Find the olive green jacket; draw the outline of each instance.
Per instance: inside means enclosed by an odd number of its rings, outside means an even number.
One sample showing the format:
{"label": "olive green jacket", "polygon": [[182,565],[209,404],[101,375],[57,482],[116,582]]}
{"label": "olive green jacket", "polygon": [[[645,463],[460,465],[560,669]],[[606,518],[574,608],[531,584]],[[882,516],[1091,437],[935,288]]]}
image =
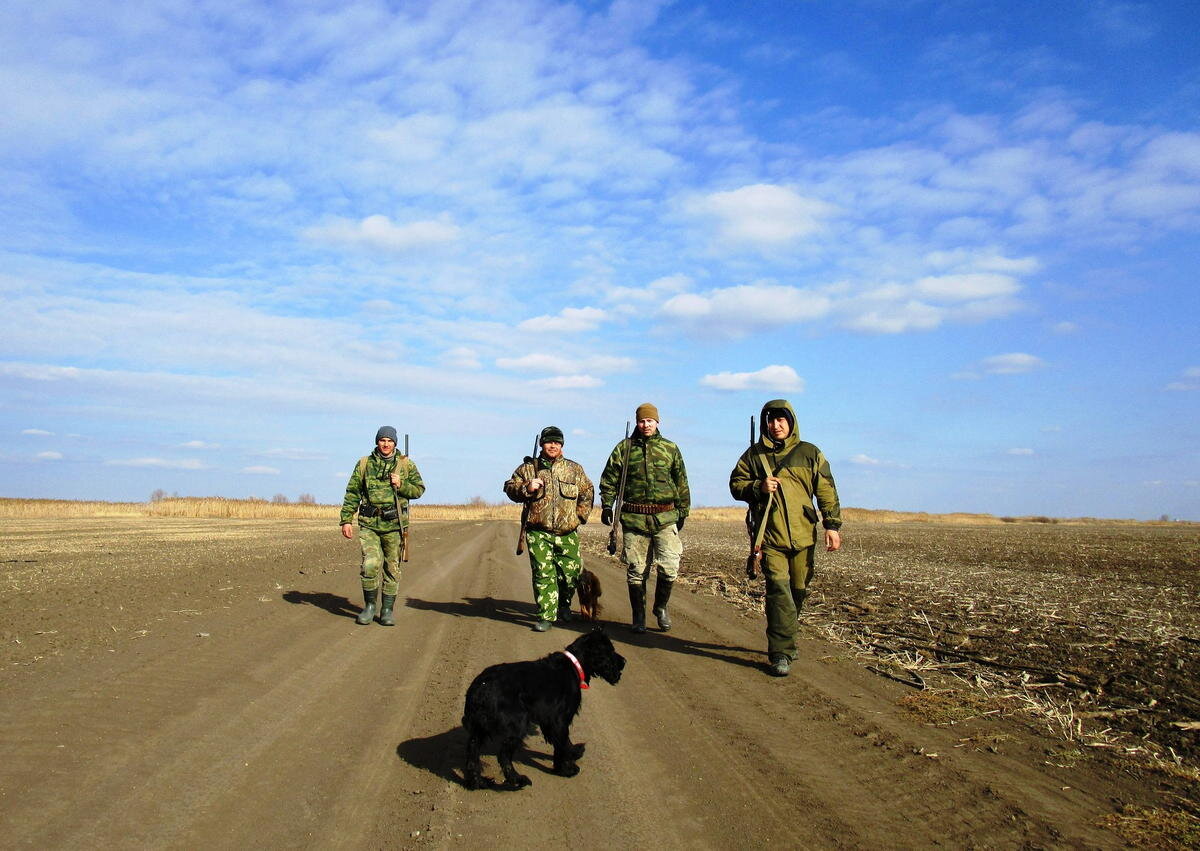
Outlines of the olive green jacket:
{"label": "olive green jacket", "polygon": [[[340,524],[350,523],[363,504],[379,509],[398,508],[398,517],[391,521],[379,516],[367,517],[359,513],[359,526],[380,533],[395,531],[408,527],[408,500],[418,498],[425,492],[425,486],[417,468],[410,458],[396,453],[386,459],[377,449],[356,464],[347,485],[340,517]],[[389,475],[396,470],[400,476],[400,486],[392,487]]]}
{"label": "olive green jacket", "polygon": [[[657,432],[647,439],[636,433],[629,439],[629,469],[626,479],[624,497],[624,503],[659,504],[674,503],[674,509],[650,515],[622,511],[620,522],[626,530],[650,535],[688,516],[690,509],[690,490],[683,458],[677,445]],[[626,440],[621,440],[614,448],[601,475],[600,490],[602,506],[612,506],[616,498],[626,457]]]}
{"label": "olive green jacket", "polygon": [[[578,463],[562,457],[552,462],[542,455],[535,459],[527,456],[503,487],[504,492],[512,501],[528,505],[527,527],[560,535],[565,535],[575,531],[579,525],[586,523],[593,506],[595,487]],[[534,477],[540,479],[543,484],[534,497],[527,493],[526,486]]]}
{"label": "olive green jacket", "polygon": [[[835,483],[825,456],[814,444],[800,440],[798,425],[788,437],[778,443],[766,434],[765,416],[768,409],[792,408],[786,400],[772,400],[763,406],[760,421],[761,439],[743,453],[730,475],[729,490],[735,499],[749,503],[755,529],[768,498],[759,490],[768,472],[780,480],[763,539],[764,546],[782,550],[799,550],[815,545],[818,526],[835,530],[841,527],[840,505]],[[814,498],[820,509],[820,516],[814,504]]]}

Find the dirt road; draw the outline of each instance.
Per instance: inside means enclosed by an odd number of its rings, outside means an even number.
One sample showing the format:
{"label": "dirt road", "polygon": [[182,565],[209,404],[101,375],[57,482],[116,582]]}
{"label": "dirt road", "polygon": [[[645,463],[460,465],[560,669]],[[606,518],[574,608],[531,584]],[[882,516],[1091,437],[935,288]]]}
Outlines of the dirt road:
{"label": "dirt road", "polygon": [[[1043,741],[1007,728],[1001,753],[962,744],[982,727],[937,728],[908,717],[896,706],[904,687],[875,676],[835,646],[807,640],[791,677],[779,681],[763,673],[761,621],[741,616],[716,597],[677,591],[672,632],[634,636],[617,624],[608,628],[628,662],[621,684],[594,683],[573,732],[589,746],[577,778],[549,774],[549,746],[532,738],[518,765],[534,782],[522,792],[467,791],[460,784],[463,744],[459,722],[465,688],[478,670],[497,661],[536,657],[564,647],[583,626],[533,633],[528,568],[512,551],[515,528],[499,523],[422,523],[402,583],[396,628],[357,627],[357,545],[341,540],[332,525],[258,522],[96,520],[69,526],[21,521],[8,527],[0,549],[4,648],[0,673],[0,847],[473,847],[889,847],[1120,847],[1098,820],[1137,796],[1137,783],[1098,770],[1048,765]],[[607,616],[622,624],[628,612],[621,572],[612,564],[592,564],[606,585]]]}

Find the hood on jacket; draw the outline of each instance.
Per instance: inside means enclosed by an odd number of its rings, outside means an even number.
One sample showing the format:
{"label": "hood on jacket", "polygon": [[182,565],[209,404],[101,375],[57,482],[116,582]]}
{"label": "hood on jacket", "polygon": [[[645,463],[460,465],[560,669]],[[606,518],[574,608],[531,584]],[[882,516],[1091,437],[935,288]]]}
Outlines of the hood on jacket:
{"label": "hood on jacket", "polygon": [[767,431],[767,425],[768,413],[772,411],[783,411],[785,417],[791,425],[791,431],[783,443],[791,442],[799,439],[800,434],[794,409],[786,399],[776,399],[766,402],[760,411],[759,433],[764,444],[770,447],[778,448],[777,442],[770,437]]}

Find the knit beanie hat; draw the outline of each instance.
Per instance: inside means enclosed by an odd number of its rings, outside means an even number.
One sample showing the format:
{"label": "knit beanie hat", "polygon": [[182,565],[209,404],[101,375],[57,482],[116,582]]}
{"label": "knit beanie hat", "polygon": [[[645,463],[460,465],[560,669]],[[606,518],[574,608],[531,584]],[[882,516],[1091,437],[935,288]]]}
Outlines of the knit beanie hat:
{"label": "knit beanie hat", "polygon": [[381,426],[378,430],[375,438],[376,444],[380,439],[389,438],[393,443],[397,442],[397,430],[391,426]]}
{"label": "knit beanie hat", "polygon": [[555,442],[562,444],[565,442],[562,430],[556,426],[547,426],[541,431],[539,439],[539,444],[544,444],[550,442]]}
{"label": "knit beanie hat", "polygon": [[635,418],[638,422],[643,419],[652,419],[659,423],[660,419],[657,407],[651,403],[647,402],[640,405],[636,410]]}

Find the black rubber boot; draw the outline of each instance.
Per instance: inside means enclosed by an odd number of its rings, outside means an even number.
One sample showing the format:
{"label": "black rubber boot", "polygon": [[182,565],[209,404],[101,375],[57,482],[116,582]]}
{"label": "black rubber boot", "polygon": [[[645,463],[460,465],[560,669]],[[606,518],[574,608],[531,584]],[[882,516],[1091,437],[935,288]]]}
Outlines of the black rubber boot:
{"label": "black rubber boot", "polygon": [[673,581],[659,577],[656,583],[653,611],[661,631],[670,631],[671,623],[667,609],[673,586]]}
{"label": "black rubber boot", "polygon": [[363,609],[356,619],[356,623],[360,625],[367,625],[371,624],[375,616],[377,595],[377,590],[364,590],[364,605]]}
{"label": "black rubber boot", "polygon": [[646,632],[645,621],[646,583],[644,582],[629,585],[629,595],[632,615],[631,622],[631,628],[634,633],[642,633]]}
{"label": "black rubber boot", "polygon": [[380,625],[387,626],[395,626],[395,621],[393,611],[396,595],[383,594],[381,607],[378,621]]}

